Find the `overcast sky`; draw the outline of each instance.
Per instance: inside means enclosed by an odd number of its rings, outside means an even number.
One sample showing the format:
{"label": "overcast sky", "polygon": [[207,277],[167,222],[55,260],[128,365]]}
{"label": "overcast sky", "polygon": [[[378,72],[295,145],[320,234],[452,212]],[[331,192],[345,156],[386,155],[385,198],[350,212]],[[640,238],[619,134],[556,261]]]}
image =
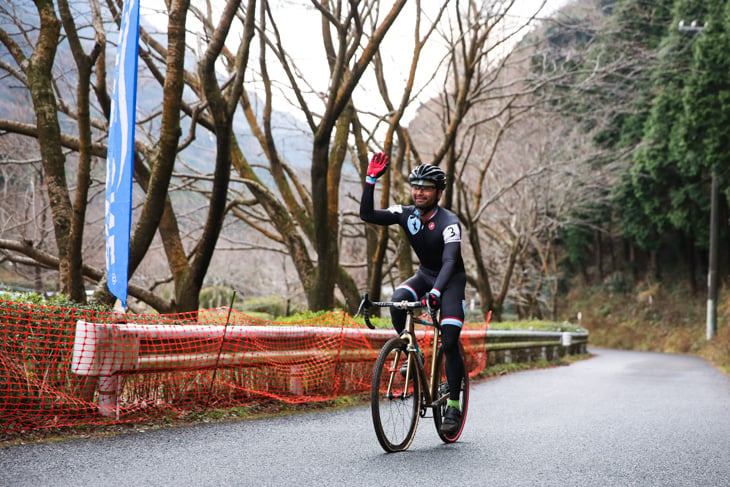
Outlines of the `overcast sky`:
{"label": "overcast sky", "polygon": [[[320,19],[318,11],[312,6],[310,0],[270,0],[278,24],[284,47],[308,82],[319,92],[326,92],[329,77],[320,34]],[[413,47],[413,31],[415,12],[415,2],[408,2],[395,23],[386,36],[382,49],[390,95],[396,104],[408,74]],[[505,34],[516,25],[522,26],[533,15],[539,11],[538,17],[546,17],[571,0],[550,0],[541,8],[544,0],[517,0],[508,17],[512,25],[506,25],[501,29]],[[371,73],[367,73],[353,97],[359,109],[377,112],[384,110]],[[439,46],[439,38],[433,36],[419,63],[418,73],[423,77],[430,77],[443,57],[444,49]],[[142,23],[146,20],[155,24],[164,32],[167,16],[159,14],[160,3],[148,3],[143,0],[141,4]],[[443,85],[443,73],[439,81],[432,83],[433,88],[424,89],[419,98],[425,100],[434,96]],[[283,75],[273,60],[268,65],[272,79],[283,79]],[[434,9],[441,2],[429,0],[421,2],[423,10]],[[381,12],[381,18],[390,7],[392,0],[384,0]],[[406,114],[405,124],[415,112],[418,104],[414,104],[413,109]],[[275,108],[289,111],[281,100]],[[213,5],[223,5],[222,1],[212,1]],[[238,39],[239,35],[230,35],[230,39]],[[428,23],[422,20],[422,29]],[[200,31],[192,27],[191,32]],[[299,119],[296,109],[293,113]],[[528,30],[522,29],[523,35]],[[237,46],[231,46],[234,51]]]}

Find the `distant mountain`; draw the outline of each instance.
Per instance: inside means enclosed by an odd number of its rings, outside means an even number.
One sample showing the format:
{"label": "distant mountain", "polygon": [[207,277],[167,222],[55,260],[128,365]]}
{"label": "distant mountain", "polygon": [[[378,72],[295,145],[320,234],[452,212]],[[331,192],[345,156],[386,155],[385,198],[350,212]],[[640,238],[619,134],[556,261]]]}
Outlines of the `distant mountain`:
{"label": "distant mountain", "polygon": [[[308,126],[285,111],[273,111],[272,116],[272,128],[279,153],[284,160],[296,170],[310,168],[312,137]],[[213,135],[198,126],[194,143],[179,155],[186,164],[202,173],[211,173],[213,169],[215,143]],[[158,82],[152,79],[144,64],[140,59],[137,99],[137,121],[144,119],[159,111],[162,97],[162,89]],[[23,122],[28,122],[27,92],[20,88],[11,76],[0,77],[0,106],[4,118],[13,118],[13,113],[25,114]],[[38,22],[36,8],[30,0],[14,0],[11,7],[0,12],[0,26],[12,35],[17,36],[21,43],[22,34],[7,12],[14,12],[28,23],[28,31]],[[234,122],[234,130],[243,151],[252,163],[265,163],[262,150],[253,135],[240,108]],[[57,85],[67,102],[75,98],[75,81],[72,77],[75,64],[66,41],[59,45],[57,53],[56,72],[65,71],[64,82]],[[80,38],[93,39],[89,24],[84,19],[90,18],[88,0],[71,1],[71,7],[80,29]],[[107,58],[108,67],[107,82],[110,90],[113,84],[116,35],[116,31],[110,31]],[[165,46],[166,37],[159,25],[155,26],[143,15],[140,20],[143,27]],[[76,134],[76,122],[61,115],[62,131],[71,134]],[[186,68],[194,71],[196,61],[191,48],[186,57]],[[190,121],[186,116],[182,121],[183,139],[187,138]],[[263,107],[263,101],[254,93],[250,93],[254,107]],[[6,50],[0,50],[0,58],[7,60],[10,66],[15,65]],[[157,120],[146,125],[145,129],[153,133],[160,124]],[[144,137],[144,131],[137,129],[137,138]],[[98,109],[94,116],[99,116]],[[102,14],[108,16],[108,11]],[[22,91],[24,96],[18,96]]]}

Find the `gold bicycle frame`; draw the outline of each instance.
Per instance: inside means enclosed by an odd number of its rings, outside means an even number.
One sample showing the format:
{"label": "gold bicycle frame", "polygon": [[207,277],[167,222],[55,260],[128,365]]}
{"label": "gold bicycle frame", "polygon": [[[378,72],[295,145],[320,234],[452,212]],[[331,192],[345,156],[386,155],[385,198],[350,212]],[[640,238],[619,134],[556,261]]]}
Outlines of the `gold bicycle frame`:
{"label": "gold bicycle frame", "polygon": [[[428,325],[434,327],[434,334],[431,352],[430,374],[427,378],[424,368],[416,365],[418,372],[418,379],[422,386],[422,394],[425,399],[425,404],[421,404],[421,411],[424,412],[425,407],[432,407],[443,398],[433,397],[437,394],[432,394],[437,379],[436,362],[437,355],[440,342],[440,329],[435,325]],[[406,377],[410,377],[412,364],[417,363],[415,342],[416,342],[415,328],[416,320],[412,309],[407,309],[406,325],[400,336],[408,342],[406,350],[408,356],[407,360]],[[392,389],[394,374],[399,373],[397,366],[400,356],[395,357],[388,388],[388,395],[392,394]],[[403,397],[407,394],[408,382],[404,383]]]}

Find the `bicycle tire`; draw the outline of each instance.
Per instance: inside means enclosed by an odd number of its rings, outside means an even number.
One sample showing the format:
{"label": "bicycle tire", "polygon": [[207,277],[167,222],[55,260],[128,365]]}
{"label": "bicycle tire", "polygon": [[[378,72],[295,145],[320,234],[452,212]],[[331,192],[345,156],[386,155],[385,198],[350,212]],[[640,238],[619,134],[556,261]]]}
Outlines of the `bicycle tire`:
{"label": "bicycle tire", "polygon": [[[406,353],[407,341],[396,337],[387,341],[380,352],[373,371],[371,394],[371,411],[374,429],[379,443],[386,452],[392,452],[403,451],[409,447],[414,438],[419,418],[421,394],[417,368],[414,353]],[[401,376],[400,369],[407,357],[411,359],[410,372],[408,378]]]}
{"label": "bicycle tire", "polygon": [[443,416],[446,410],[449,393],[449,387],[446,376],[445,367],[445,355],[441,346],[439,348],[437,358],[437,374],[438,380],[434,381],[431,392],[434,399],[433,416],[437,433],[443,442],[448,443],[452,443],[458,440],[463,431],[467,416],[469,397],[469,377],[465,365],[463,349],[460,343],[460,352],[464,366],[462,373],[462,380],[460,396],[460,407],[462,414],[462,422],[457,432],[452,435],[445,435],[441,430],[441,425]]}

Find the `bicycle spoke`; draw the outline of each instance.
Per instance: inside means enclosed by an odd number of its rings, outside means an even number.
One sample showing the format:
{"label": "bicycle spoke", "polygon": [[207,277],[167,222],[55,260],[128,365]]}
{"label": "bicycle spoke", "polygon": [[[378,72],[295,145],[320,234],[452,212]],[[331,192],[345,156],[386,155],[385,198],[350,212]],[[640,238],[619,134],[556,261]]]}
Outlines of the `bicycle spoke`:
{"label": "bicycle spoke", "polygon": [[405,449],[409,446],[415,434],[418,418],[420,391],[418,381],[414,380],[416,372],[414,366],[408,380],[400,374],[400,368],[407,356],[404,352],[405,344],[401,339],[394,339],[387,343],[383,348],[376,364],[373,377],[373,389],[371,397],[371,404],[373,420],[376,434],[381,445],[386,451],[397,451]]}

